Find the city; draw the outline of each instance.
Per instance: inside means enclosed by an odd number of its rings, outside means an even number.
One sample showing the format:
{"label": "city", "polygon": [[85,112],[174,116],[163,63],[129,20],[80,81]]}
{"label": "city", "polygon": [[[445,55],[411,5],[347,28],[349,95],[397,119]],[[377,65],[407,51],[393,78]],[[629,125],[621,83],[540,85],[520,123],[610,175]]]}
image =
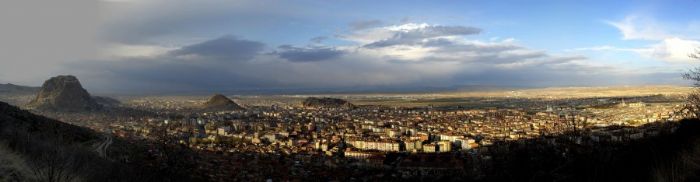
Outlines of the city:
{"label": "city", "polygon": [[[469,179],[478,180],[489,174],[494,151],[513,142],[520,144],[543,141],[556,148],[609,146],[674,132],[685,115],[679,112],[686,103],[683,99],[689,90],[684,88],[669,89],[660,85],[666,92],[649,95],[635,90],[655,90],[651,87],[633,88],[608,88],[604,90],[626,90],[628,96],[584,96],[591,93],[582,88],[579,96],[570,98],[554,98],[519,94],[520,99],[508,96],[480,98],[468,97],[472,103],[467,106],[459,105],[463,101],[446,92],[443,96],[417,94],[398,96],[404,103],[385,95],[334,95],[363,103],[372,103],[378,105],[355,105],[343,99],[300,95],[238,96],[241,105],[223,95],[201,96],[133,97],[126,102],[108,106],[106,111],[72,113],[44,111],[38,113],[66,122],[104,133],[106,137],[98,147],[102,156],[129,162],[133,154],[118,152],[123,146],[111,147],[112,137],[129,142],[156,141],[163,145],[183,146],[201,158],[189,162],[204,169],[192,173],[213,181],[224,181],[232,179],[304,179],[313,176],[334,179],[326,170],[345,171],[349,168],[367,170],[350,172],[347,176],[384,174],[376,171],[390,170],[394,178],[417,179],[427,174],[433,177],[457,175]],[[158,145],[154,144],[146,148],[153,156],[164,155]],[[434,106],[435,100],[443,100],[442,106]],[[358,180],[374,179],[378,176],[369,176]],[[559,151],[557,155],[566,155],[565,151]],[[386,105],[376,104],[392,100]],[[19,95],[14,98],[29,98]],[[276,172],[287,171],[282,175]]]}

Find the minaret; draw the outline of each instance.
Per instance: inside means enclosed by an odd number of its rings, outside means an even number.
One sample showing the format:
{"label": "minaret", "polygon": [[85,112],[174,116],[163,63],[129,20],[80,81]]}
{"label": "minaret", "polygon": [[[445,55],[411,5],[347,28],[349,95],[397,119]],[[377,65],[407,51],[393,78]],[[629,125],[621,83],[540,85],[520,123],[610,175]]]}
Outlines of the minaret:
{"label": "minaret", "polygon": [[621,107],[626,107],[627,105],[623,97],[622,100]]}

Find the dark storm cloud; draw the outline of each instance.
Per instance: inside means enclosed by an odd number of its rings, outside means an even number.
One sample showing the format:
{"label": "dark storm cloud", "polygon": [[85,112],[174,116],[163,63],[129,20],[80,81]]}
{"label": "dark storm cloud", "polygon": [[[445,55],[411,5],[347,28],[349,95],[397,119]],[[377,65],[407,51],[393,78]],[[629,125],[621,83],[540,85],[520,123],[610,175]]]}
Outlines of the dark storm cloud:
{"label": "dark storm cloud", "polygon": [[224,61],[244,61],[252,59],[256,55],[264,49],[264,44],[259,42],[238,39],[232,36],[225,36],[220,38],[211,40],[196,44],[183,47],[177,50],[171,51],[170,54],[177,56],[197,56]]}
{"label": "dark storm cloud", "polygon": [[393,46],[398,45],[413,45],[421,43],[426,39],[447,36],[466,35],[477,34],[481,32],[481,29],[473,27],[455,26],[441,26],[429,26],[421,28],[404,31],[394,31],[392,36],[387,39],[381,40],[365,45],[365,47],[372,48],[377,48]]}
{"label": "dark storm cloud", "polygon": [[377,27],[382,25],[383,23],[382,21],[378,20],[366,20],[364,21],[357,21],[350,23],[350,28],[353,30],[360,30]]}
{"label": "dark storm cloud", "polygon": [[278,46],[279,50],[275,53],[280,57],[293,62],[313,62],[329,60],[334,59],[343,55],[344,53],[343,51],[328,47],[296,47],[289,45]]}
{"label": "dark storm cloud", "polygon": [[106,41],[127,44],[152,44],[169,38],[169,42],[190,36],[208,36],[223,33],[218,31],[222,26],[233,25],[237,27],[254,28],[262,23],[268,23],[273,19],[280,19],[300,16],[300,14],[308,13],[312,11],[295,11],[294,7],[299,6],[298,3],[280,1],[273,3],[265,1],[249,0],[188,1],[153,0],[142,1],[137,0],[124,2],[114,1],[100,1],[101,7],[92,9],[99,9],[100,15],[103,19],[100,38]]}
{"label": "dark storm cloud", "polygon": [[179,61],[174,58],[168,60],[164,60],[165,58],[157,59],[134,59],[115,61],[100,61],[71,65],[70,66],[81,70],[80,72],[74,73],[84,81],[86,86],[90,89],[99,92],[108,92],[129,93],[133,94],[142,93],[178,93],[193,91],[211,91],[235,89],[248,88],[259,88],[267,84],[264,80],[257,80],[238,73],[229,66],[211,61],[203,60],[195,62]]}

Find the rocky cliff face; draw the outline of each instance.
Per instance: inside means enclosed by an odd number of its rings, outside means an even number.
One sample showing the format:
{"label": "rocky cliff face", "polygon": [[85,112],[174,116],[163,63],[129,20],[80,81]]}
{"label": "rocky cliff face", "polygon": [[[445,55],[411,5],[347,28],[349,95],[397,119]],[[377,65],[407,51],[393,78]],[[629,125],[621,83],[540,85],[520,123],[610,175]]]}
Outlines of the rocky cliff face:
{"label": "rocky cliff face", "polygon": [[225,96],[220,94],[215,94],[214,96],[210,97],[210,99],[202,105],[203,109],[210,110],[234,110],[243,109],[241,106],[236,103]]}
{"label": "rocky cliff face", "polygon": [[65,76],[59,76],[53,77],[44,82],[37,95],[28,105],[28,107],[39,110],[58,111],[80,112],[81,111],[92,111],[101,109],[101,107],[82,86],[77,78],[73,76],[67,75]]}
{"label": "rocky cliff face", "polygon": [[303,105],[304,107],[315,108],[354,108],[355,106],[347,101],[342,99],[332,98],[323,98],[309,97],[303,101]]}

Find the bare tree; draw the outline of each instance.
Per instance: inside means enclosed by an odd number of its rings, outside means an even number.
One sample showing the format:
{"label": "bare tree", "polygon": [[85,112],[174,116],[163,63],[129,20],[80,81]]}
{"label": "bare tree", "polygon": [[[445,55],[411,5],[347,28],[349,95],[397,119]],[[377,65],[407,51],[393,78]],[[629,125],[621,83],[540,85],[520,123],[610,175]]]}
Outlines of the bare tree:
{"label": "bare tree", "polygon": [[44,150],[37,154],[29,164],[35,177],[41,181],[54,182],[64,182],[79,181],[80,173],[85,168],[88,159],[79,152],[80,151],[69,147],[62,147],[57,144],[49,146],[44,146]]}
{"label": "bare tree", "polygon": [[[695,118],[700,117],[700,67],[695,67],[688,71],[687,73],[683,74],[683,78],[689,80],[693,81],[694,90],[689,94],[686,100],[686,104],[682,112],[683,116],[689,117],[693,117]],[[696,49],[695,52],[690,54],[689,57],[700,60],[700,49]]]}
{"label": "bare tree", "polygon": [[690,54],[689,57],[696,59],[700,59],[700,49],[696,49],[695,52]]}

